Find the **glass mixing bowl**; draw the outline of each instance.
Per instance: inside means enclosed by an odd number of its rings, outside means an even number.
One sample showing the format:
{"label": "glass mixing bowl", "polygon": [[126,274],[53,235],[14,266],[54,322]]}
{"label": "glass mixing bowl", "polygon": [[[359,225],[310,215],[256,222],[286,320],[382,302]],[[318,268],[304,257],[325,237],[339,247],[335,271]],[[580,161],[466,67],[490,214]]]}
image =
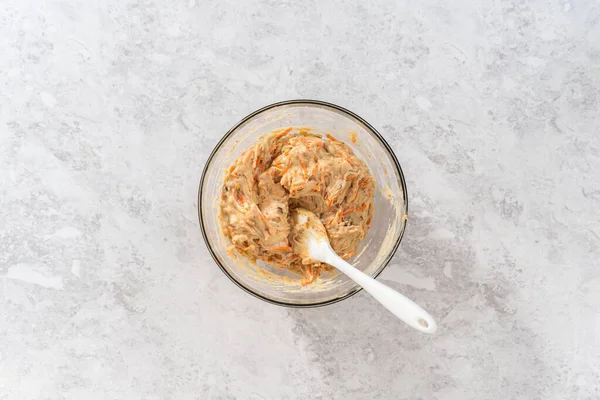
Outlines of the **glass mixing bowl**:
{"label": "glass mixing bowl", "polygon": [[201,178],[199,190],[199,219],[204,239],[213,258],[225,274],[237,285],[249,293],[270,303],[293,307],[312,307],[330,304],[346,299],[359,291],[360,287],[344,275],[336,272],[325,273],[313,284],[301,286],[299,277],[284,269],[270,266],[259,261],[257,265],[252,265],[242,256],[236,256],[227,251],[230,243],[221,233],[218,217],[218,211],[225,171],[243,151],[252,145],[259,136],[280,127],[314,127],[313,133],[324,134],[328,133],[350,145],[358,157],[364,159],[377,183],[374,198],[374,214],[371,227],[366,237],[359,246],[357,253],[349,262],[370,276],[375,277],[386,267],[399,245],[405,230],[407,216],[407,193],[405,180],[400,166],[392,150],[379,133],[369,124],[357,115],[337,105],[313,100],[292,100],[273,104],[255,111],[236,124],[219,142],[209,157]]}

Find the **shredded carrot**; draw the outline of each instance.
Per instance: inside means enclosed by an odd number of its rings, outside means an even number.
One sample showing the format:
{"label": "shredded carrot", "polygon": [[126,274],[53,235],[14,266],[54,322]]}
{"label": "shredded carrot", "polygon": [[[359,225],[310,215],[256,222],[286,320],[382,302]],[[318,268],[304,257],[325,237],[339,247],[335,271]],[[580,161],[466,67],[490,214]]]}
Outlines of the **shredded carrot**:
{"label": "shredded carrot", "polygon": [[260,209],[258,209],[258,212],[260,217],[264,222],[267,226],[268,222],[266,217]]}
{"label": "shredded carrot", "polygon": [[303,170],[304,176],[306,176],[306,166],[303,161],[301,157],[300,156],[299,161],[301,165]]}
{"label": "shredded carrot", "polygon": [[341,155],[341,157],[349,164],[353,166],[355,166],[357,165],[352,159],[349,155],[344,152],[339,154]]}
{"label": "shredded carrot", "polygon": [[310,148],[310,144],[304,137],[300,136],[298,136],[297,139],[308,149]]}
{"label": "shredded carrot", "polygon": [[350,131],[350,141],[355,144],[357,143],[357,132],[355,131]]}
{"label": "shredded carrot", "polygon": [[356,207],[344,210],[340,212],[339,217],[340,221],[345,215],[355,212],[360,211],[364,211],[366,208],[366,204],[364,204],[360,207]]}
{"label": "shredded carrot", "polygon": [[243,195],[240,193],[239,188],[239,183],[236,182],[234,189],[235,193],[234,194],[235,197],[239,202],[243,204],[245,203],[245,199]]}
{"label": "shredded carrot", "polygon": [[356,211],[359,211],[355,208],[350,208],[352,209],[347,209],[340,212],[340,217],[342,217],[348,214],[352,213]]}
{"label": "shredded carrot", "polygon": [[293,128],[291,127],[286,129],[285,130],[277,135],[277,138],[280,138],[288,134]]}
{"label": "shredded carrot", "polygon": [[333,136],[328,133],[327,132],[326,137],[330,140],[335,142],[339,141],[333,137]]}
{"label": "shredded carrot", "polygon": [[283,251],[292,250],[292,247],[288,246],[278,246],[280,247],[269,248],[266,250],[275,251]]}
{"label": "shredded carrot", "polygon": [[333,203],[334,200],[330,198],[328,194],[326,194],[325,199],[329,208],[330,208]]}
{"label": "shredded carrot", "polygon": [[238,191],[236,191],[235,196],[239,203],[243,204],[245,203],[245,197]]}
{"label": "shredded carrot", "polygon": [[258,156],[258,148],[255,148],[254,151],[254,155],[253,168],[256,168],[260,160],[260,158]]}

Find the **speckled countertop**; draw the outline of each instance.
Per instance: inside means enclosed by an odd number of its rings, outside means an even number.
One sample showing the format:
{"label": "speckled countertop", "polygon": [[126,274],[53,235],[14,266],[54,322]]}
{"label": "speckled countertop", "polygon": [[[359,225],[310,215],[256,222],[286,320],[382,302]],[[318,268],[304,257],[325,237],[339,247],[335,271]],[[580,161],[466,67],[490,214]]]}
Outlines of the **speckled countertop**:
{"label": "speckled countertop", "polygon": [[[600,221],[600,4],[596,1],[340,1],[114,1],[5,0],[0,7],[0,399],[346,399],[596,399],[600,397],[600,267],[599,263]],[[310,310],[285,309],[261,302],[238,289],[216,267],[205,248],[197,222],[196,189],[206,157],[223,133],[244,115],[263,105],[290,98],[317,98],[352,109],[379,129],[396,151],[409,184],[410,216],[407,234],[393,262],[379,278],[423,304],[440,322],[439,334],[429,337],[410,330],[363,293],[336,305]]]}

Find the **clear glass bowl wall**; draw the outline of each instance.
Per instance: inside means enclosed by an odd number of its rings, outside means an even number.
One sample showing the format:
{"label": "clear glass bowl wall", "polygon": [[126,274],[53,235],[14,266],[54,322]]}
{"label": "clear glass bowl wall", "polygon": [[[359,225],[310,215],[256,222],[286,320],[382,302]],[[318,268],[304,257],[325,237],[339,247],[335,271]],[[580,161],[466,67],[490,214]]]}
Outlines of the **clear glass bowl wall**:
{"label": "clear glass bowl wall", "polygon": [[[202,231],[209,250],[218,265],[231,280],[246,291],[266,301],[281,305],[299,307],[310,307],[330,304],[347,298],[361,289],[343,274],[335,273],[323,274],[315,284],[303,286],[299,284],[299,278],[285,270],[262,263],[253,266],[242,257],[231,257],[226,250],[230,244],[221,233],[218,218],[218,208],[225,171],[245,149],[253,145],[259,136],[281,127],[312,127],[314,133],[323,134],[329,133],[351,146],[357,155],[367,163],[377,185],[374,197],[374,214],[371,227],[366,238],[361,242],[356,256],[348,261],[366,273],[375,277],[383,270],[392,257],[400,242],[406,226],[407,203],[405,181],[400,167],[392,151],[382,137],[367,123],[356,115],[336,105],[310,100],[294,100],[270,105],[249,115],[224,136],[208,159],[200,184],[199,195],[199,214]],[[356,144],[350,139],[355,134]]]}

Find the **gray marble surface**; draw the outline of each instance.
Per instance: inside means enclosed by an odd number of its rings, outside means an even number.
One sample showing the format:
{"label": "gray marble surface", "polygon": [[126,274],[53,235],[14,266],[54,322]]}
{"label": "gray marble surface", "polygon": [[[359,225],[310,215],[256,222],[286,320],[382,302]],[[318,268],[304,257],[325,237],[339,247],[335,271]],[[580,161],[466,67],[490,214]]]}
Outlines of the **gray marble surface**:
{"label": "gray marble surface", "polygon": [[[229,1],[3,0],[0,11],[0,399],[452,399],[600,399],[600,274],[599,267],[600,151],[600,3],[594,0],[508,1]],[[363,293],[341,303],[320,309],[294,310],[266,304],[237,289],[216,267],[205,248],[197,222],[196,187],[207,155],[223,133],[244,115],[263,105],[290,98],[315,98],[340,104],[362,115],[385,135],[401,160],[409,184],[410,216],[407,234],[393,262],[380,279],[422,303],[440,322],[439,334],[429,337],[410,330]]]}

